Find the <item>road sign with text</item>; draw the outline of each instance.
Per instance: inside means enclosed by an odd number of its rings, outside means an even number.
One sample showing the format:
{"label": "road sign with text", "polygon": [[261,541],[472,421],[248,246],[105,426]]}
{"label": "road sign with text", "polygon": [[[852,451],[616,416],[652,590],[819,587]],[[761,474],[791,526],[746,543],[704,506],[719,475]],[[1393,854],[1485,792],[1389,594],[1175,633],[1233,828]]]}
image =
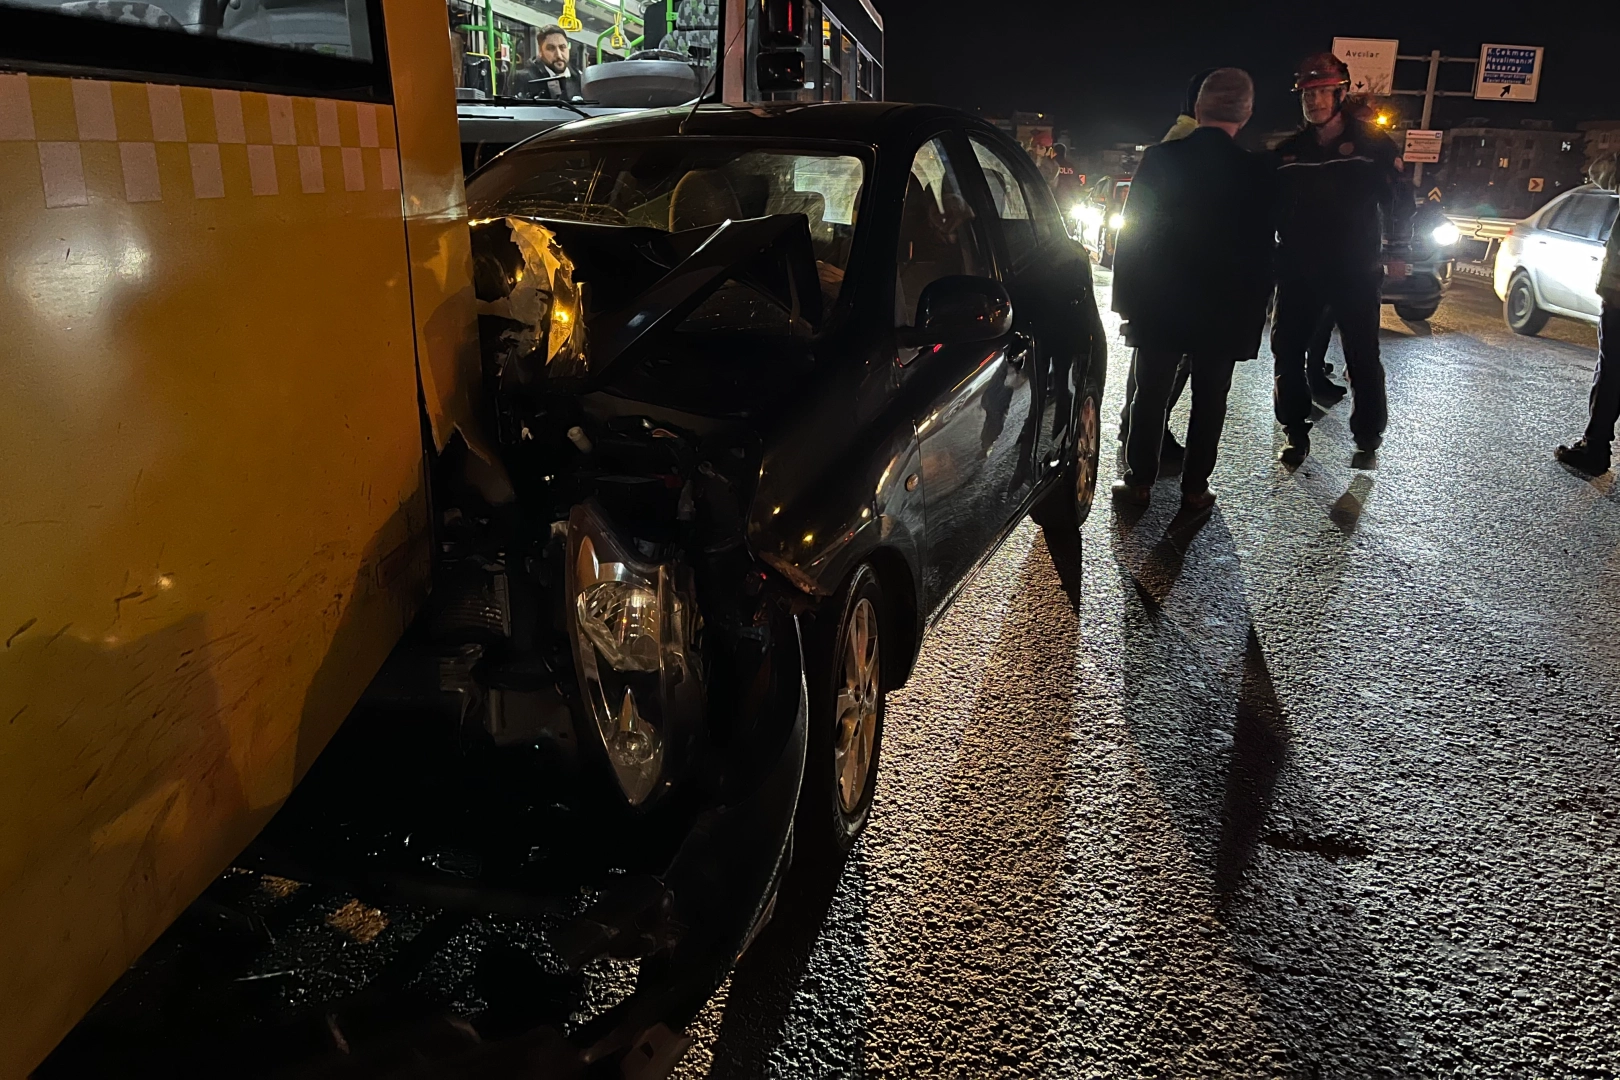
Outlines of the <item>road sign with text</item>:
{"label": "road sign with text", "polygon": [[1495,44],[1486,44],[1481,47],[1480,59],[1478,64],[1474,97],[1479,100],[1533,102],[1537,99],[1544,49],[1538,46],[1519,46]]}
{"label": "road sign with text", "polygon": [[1333,53],[1349,67],[1352,94],[1386,96],[1392,92],[1394,73],[1399,41],[1388,39],[1360,39],[1335,37],[1333,41]]}
{"label": "road sign with text", "polygon": [[1408,163],[1439,163],[1443,143],[1444,133],[1439,130],[1408,129],[1406,135],[1403,157]]}

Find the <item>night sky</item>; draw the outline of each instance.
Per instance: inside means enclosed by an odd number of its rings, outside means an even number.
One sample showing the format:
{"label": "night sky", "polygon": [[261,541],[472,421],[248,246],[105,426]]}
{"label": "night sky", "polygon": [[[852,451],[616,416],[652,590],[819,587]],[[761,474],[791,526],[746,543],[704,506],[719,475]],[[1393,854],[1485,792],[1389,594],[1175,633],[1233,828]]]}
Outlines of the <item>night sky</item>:
{"label": "night sky", "polygon": [[[1247,69],[1257,82],[1255,132],[1298,126],[1300,113],[1290,87],[1294,63],[1307,52],[1328,48],[1334,36],[1399,39],[1402,55],[1440,48],[1445,55],[1477,56],[1481,42],[1545,46],[1547,51],[1537,104],[1495,105],[1466,98],[1437,99],[1435,123],[1444,128],[1474,115],[1516,126],[1522,118],[1543,118],[1562,123],[1620,118],[1620,9],[1613,2],[1467,3],[1452,0],[1323,5],[1295,3],[1200,4],[1121,0],[1106,3],[1083,0],[874,0],[886,19],[886,97],[1003,111],[1016,109],[1052,113],[1081,148],[1157,140],[1175,117],[1188,79],[1203,68],[1227,64]],[[1472,67],[1446,64],[1441,67],[1440,88],[1471,89]],[[1423,89],[1427,65],[1401,63],[1396,70],[1396,87]],[[1415,124],[1421,110],[1421,99],[1400,98]]]}

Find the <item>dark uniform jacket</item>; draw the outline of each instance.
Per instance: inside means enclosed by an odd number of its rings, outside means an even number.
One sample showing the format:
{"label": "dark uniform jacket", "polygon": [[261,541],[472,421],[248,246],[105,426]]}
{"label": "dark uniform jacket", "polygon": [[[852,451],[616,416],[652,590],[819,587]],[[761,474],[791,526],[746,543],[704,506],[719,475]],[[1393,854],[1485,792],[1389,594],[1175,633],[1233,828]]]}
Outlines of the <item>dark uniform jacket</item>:
{"label": "dark uniform jacket", "polygon": [[1402,173],[1404,168],[1393,140],[1376,127],[1346,118],[1345,132],[1326,146],[1319,144],[1314,128],[1307,127],[1277,146],[1280,189],[1278,226],[1282,275],[1320,276],[1379,272],[1383,237],[1401,241],[1410,237],[1415,207],[1411,186]]}
{"label": "dark uniform jacket", "polygon": [[1272,285],[1274,165],[1266,158],[1245,150],[1218,128],[1200,128],[1183,139],[1148,148],[1132,182],[1116,252],[1113,289],[1113,308],[1128,321],[1127,342],[1133,346],[1222,359],[1248,359],[1257,356]]}

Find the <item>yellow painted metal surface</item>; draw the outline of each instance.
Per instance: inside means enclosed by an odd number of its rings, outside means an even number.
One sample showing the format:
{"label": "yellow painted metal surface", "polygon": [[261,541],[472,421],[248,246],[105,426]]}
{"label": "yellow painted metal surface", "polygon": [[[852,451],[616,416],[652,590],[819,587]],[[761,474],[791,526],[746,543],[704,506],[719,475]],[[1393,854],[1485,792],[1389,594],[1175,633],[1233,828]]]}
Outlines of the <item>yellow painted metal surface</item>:
{"label": "yellow painted metal surface", "polygon": [[440,432],[468,399],[456,387],[474,329],[462,204],[442,0],[389,0],[390,35],[396,107],[187,87],[0,74],[0,791],[0,1078],[21,1077],[268,819],[342,719],[403,628],[426,582],[427,547],[415,343],[424,342],[423,376]]}
{"label": "yellow painted metal surface", "polygon": [[442,3],[431,0],[384,0],[384,15],[396,100],[400,103],[398,121],[407,233],[411,252],[411,277],[424,396],[437,448],[442,449],[456,430],[491,465],[497,457],[481,436],[474,414],[474,395],[480,383],[475,298],[455,102],[457,78],[451,59]]}

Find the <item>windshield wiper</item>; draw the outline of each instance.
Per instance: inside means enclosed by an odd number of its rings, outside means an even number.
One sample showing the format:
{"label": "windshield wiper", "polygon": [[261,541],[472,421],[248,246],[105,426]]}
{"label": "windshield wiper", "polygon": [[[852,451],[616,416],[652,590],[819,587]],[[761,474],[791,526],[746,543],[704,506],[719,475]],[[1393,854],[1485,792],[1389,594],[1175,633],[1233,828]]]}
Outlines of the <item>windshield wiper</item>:
{"label": "windshield wiper", "polygon": [[583,118],[591,119],[591,115],[583,110],[580,105],[599,105],[599,102],[587,101],[576,103],[562,99],[538,98],[497,97],[483,99],[479,101],[458,102],[458,104],[475,104],[501,106],[559,106]]}

